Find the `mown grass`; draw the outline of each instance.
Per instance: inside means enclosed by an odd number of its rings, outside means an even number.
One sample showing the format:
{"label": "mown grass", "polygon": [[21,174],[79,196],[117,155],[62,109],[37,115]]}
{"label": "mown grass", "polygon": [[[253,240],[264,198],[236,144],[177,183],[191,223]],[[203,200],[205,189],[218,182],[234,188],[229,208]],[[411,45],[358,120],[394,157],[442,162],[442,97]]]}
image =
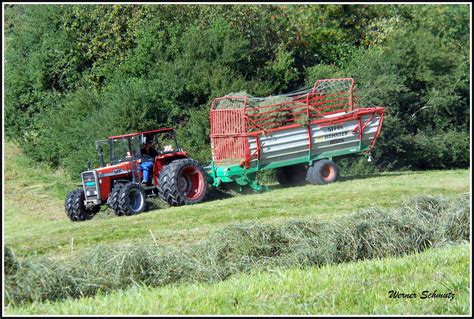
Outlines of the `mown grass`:
{"label": "mown grass", "polygon": [[143,284],[154,288],[182,282],[215,282],[225,280],[236,273],[280,267],[307,267],[405,255],[470,239],[470,194],[449,197],[418,196],[404,202],[402,206],[395,209],[369,208],[325,222],[317,220],[299,220],[291,219],[279,225],[260,223],[237,223],[211,235],[202,242],[177,249],[168,246],[118,245],[103,245],[89,248],[79,256],[62,260],[29,257],[17,259],[12,251],[7,248],[5,256],[5,301],[10,305],[18,305],[31,302],[60,300],[70,298],[81,298],[120,289],[126,289],[135,284]]}
{"label": "mown grass", "polygon": [[[6,308],[6,314],[66,314],[70,315],[107,314],[133,314],[140,315],[163,314],[367,314],[402,314],[406,315],[469,314],[469,279],[470,245],[467,243],[428,251],[400,258],[388,258],[302,269],[295,268],[287,269],[275,268],[265,272],[255,271],[249,274],[238,274],[225,281],[211,284],[172,285],[153,289],[148,287],[138,286],[104,295],[60,302],[35,303],[16,308]],[[454,292],[454,299],[423,299],[419,298],[424,290],[440,293]],[[404,293],[417,293],[417,299],[389,299],[389,290],[394,290]]]}
{"label": "mown grass", "polygon": [[34,165],[19,150],[13,143],[5,143],[5,178],[4,217],[5,243],[13,248],[19,256],[33,254],[49,254],[55,256],[66,255],[100,243],[130,243],[154,244],[151,232],[160,244],[180,245],[200,240],[213,231],[221,229],[232,223],[248,221],[279,223],[290,217],[305,218],[317,217],[326,220],[370,206],[389,207],[396,206],[409,197],[422,194],[439,195],[452,195],[469,191],[469,170],[387,173],[371,176],[347,177],[336,183],[323,186],[306,185],[301,187],[283,188],[276,186],[272,191],[260,194],[240,195],[219,200],[213,200],[198,205],[160,209],[130,217],[115,217],[106,210],[102,211],[92,220],[80,223],[69,222],[63,210],[63,198],[68,190],[74,188],[74,182],[67,178],[64,173],[54,171],[45,166]]}

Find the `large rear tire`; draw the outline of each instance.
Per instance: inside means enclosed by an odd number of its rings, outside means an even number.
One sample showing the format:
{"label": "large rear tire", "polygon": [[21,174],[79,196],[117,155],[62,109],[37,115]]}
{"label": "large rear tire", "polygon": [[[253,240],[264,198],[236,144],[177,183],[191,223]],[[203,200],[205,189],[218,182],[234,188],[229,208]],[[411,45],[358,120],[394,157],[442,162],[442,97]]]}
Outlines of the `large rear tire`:
{"label": "large rear tire", "polygon": [[91,219],[96,213],[100,211],[100,206],[98,205],[92,207],[87,209],[84,204],[85,197],[83,189],[77,189],[67,194],[65,202],[65,210],[67,215],[71,221],[83,221]]}
{"label": "large rear tire", "polygon": [[158,193],[161,199],[173,206],[178,206],[183,205],[194,204],[202,202],[207,194],[208,190],[207,176],[205,171],[198,162],[189,158],[175,160],[164,166],[159,175],[158,182]]}
{"label": "large rear tire", "polygon": [[304,164],[295,165],[282,167],[276,169],[276,178],[280,185],[285,186],[293,186],[306,184],[305,183],[307,169]]}
{"label": "large rear tire", "polygon": [[116,204],[116,210],[114,210],[115,214],[119,216],[125,215],[127,216],[134,215],[138,214],[142,212],[146,209],[146,197],[145,193],[143,189],[140,185],[133,183],[129,183],[123,185],[118,192],[118,198]]}
{"label": "large rear tire", "polygon": [[309,183],[314,184],[321,185],[331,183],[337,180],[339,176],[339,169],[337,165],[333,161],[329,160],[321,160],[316,162],[308,169],[306,178]]}

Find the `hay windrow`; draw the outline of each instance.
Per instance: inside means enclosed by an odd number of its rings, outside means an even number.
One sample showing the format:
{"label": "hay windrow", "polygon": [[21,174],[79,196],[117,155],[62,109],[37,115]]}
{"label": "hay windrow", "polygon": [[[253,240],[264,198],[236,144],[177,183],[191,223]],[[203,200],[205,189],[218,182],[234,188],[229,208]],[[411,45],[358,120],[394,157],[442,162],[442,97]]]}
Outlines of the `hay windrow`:
{"label": "hay windrow", "polygon": [[470,219],[471,215],[470,208],[470,194],[463,194],[457,198],[458,202],[457,205],[450,205],[446,208],[446,212],[439,217],[439,227],[437,230],[437,241],[440,245],[454,241],[469,240],[470,236]]}
{"label": "hay windrow", "polygon": [[27,302],[76,298],[128,287],[135,285],[146,285],[154,287],[183,282],[214,282],[225,279],[235,273],[275,267],[306,267],[393,256],[399,256],[422,251],[428,248],[469,240],[470,236],[470,194],[463,194],[451,198],[424,196],[414,197],[395,209],[368,208],[329,222],[314,220],[291,220],[279,225],[244,223],[228,226],[213,234],[203,242],[179,248],[155,246],[109,245],[98,246],[87,251],[78,258],[69,260],[53,260],[43,257],[17,258],[10,248],[5,247],[5,297],[7,303],[13,305]]}

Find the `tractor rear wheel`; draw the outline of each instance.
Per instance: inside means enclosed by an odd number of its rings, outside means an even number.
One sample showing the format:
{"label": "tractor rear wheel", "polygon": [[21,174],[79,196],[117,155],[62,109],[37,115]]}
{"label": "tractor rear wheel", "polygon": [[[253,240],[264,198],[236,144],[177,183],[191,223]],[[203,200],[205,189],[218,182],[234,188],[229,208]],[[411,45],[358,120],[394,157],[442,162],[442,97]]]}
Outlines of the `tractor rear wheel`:
{"label": "tractor rear wheel", "polygon": [[121,216],[121,211],[119,211],[118,206],[119,200],[118,202],[120,192],[124,184],[119,183],[114,185],[109,195],[107,202],[107,204],[112,211],[118,216]]}
{"label": "tractor rear wheel", "polygon": [[329,160],[321,160],[316,162],[308,169],[306,178],[309,183],[321,185],[331,183],[337,180],[339,176],[339,169],[337,165],[333,161]]}
{"label": "tractor rear wheel", "polygon": [[100,211],[100,205],[93,206],[92,208],[86,208],[84,204],[85,197],[83,189],[77,189],[67,194],[65,202],[65,210],[67,215],[71,221],[84,221],[92,218],[96,213]]}
{"label": "tractor rear wheel", "polygon": [[115,204],[116,210],[114,210],[115,214],[119,216],[124,215],[133,215],[138,214],[142,212],[146,209],[146,196],[144,191],[142,187],[135,183],[128,183],[120,187],[118,191],[117,199]]}
{"label": "tractor rear wheel", "polygon": [[295,165],[277,168],[276,171],[276,178],[280,185],[285,186],[290,186],[303,185],[305,182],[307,167],[303,164]]}
{"label": "tractor rear wheel", "polygon": [[190,158],[175,160],[164,166],[159,175],[158,184],[158,193],[161,199],[173,206],[177,206],[190,204],[194,204],[202,202],[207,194],[208,190],[207,176],[205,171],[198,162]]}

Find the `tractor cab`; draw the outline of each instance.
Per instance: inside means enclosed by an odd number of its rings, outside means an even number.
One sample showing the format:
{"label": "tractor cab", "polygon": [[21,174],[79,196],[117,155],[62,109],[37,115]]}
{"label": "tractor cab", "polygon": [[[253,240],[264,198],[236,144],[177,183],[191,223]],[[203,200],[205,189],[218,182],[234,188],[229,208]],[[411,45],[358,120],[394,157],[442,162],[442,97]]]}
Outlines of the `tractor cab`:
{"label": "tractor cab", "polygon": [[151,141],[153,149],[157,152],[158,156],[169,154],[170,155],[178,152],[180,153],[184,151],[179,147],[174,128],[165,128],[163,129],[128,134],[116,136],[112,136],[105,140],[99,140],[95,142],[96,148],[98,155],[100,167],[104,167],[118,164],[119,163],[132,160],[141,160],[143,157],[142,151],[146,142]]}

